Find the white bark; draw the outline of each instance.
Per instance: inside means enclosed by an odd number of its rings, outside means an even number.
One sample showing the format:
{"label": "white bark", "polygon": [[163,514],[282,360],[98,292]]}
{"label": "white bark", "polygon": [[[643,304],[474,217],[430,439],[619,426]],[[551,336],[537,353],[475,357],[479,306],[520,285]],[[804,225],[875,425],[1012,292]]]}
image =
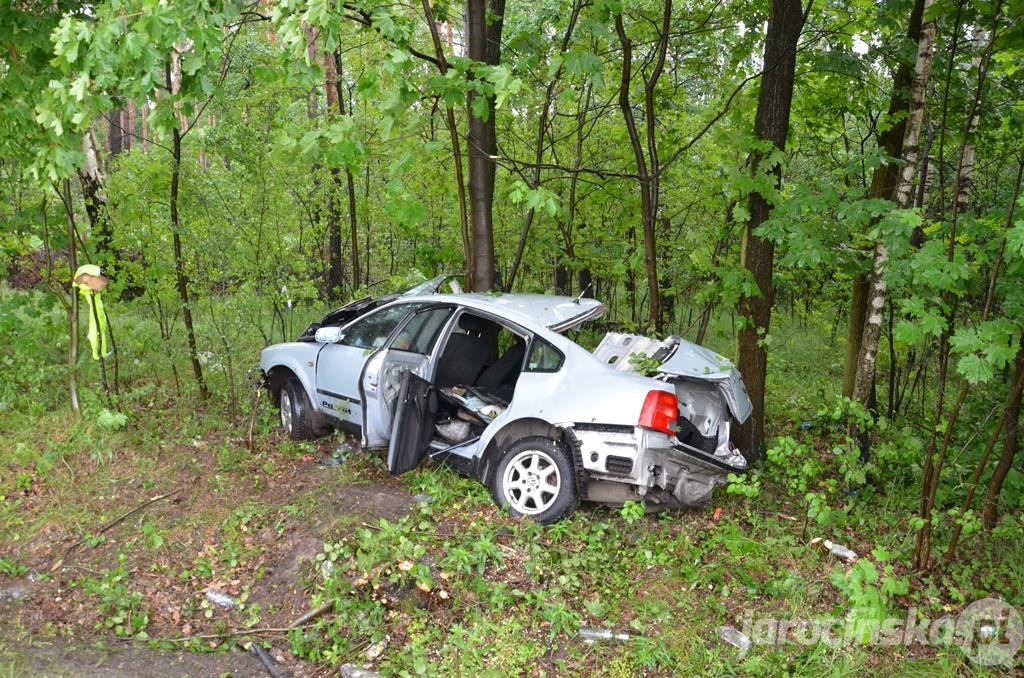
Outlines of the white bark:
{"label": "white bark", "polygon": [[[898,208],[907,208],[912,204],[914,179],[918,164],[920,133],[922,127],[926,87],[931,70],[937,26],[935,20],[929,20],[922,27],[918,45],[917,59],[903,146],[903,164],[895,192],[895,201]],[[863,404],[867,404],[872,390],[877,352],[887,294],[886,272],[889,253],[882,237],[874,248],[871,287],[869,293],[869,315],[863,330],[862,345],[853,394],[853,398]],[[935,0],[925,0],[923,16],[927,17]]]}

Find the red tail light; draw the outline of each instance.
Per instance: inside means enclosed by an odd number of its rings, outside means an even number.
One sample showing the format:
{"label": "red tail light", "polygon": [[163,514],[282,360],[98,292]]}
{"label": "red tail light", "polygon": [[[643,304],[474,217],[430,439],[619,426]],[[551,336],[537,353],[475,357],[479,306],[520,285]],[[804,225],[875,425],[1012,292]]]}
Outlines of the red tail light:
{"label": "red tail light", "polygon": [[652,390],[647,395],[643,405],[638,423],[639,426],[657,430],[671,435],[675,435],[678,412],[678,406],[677,399],[674,393],[658,390]]}

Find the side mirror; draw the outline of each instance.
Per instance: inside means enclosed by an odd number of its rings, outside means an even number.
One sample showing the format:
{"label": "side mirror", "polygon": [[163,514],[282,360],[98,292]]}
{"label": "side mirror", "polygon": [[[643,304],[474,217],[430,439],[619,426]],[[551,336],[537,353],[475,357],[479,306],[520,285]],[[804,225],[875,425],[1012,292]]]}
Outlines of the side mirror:
{"label": "side mirror", "polygon": [[321,343],[337,343],[342,339],[343,335],[340,327],[334,326],[329,326],[327,327],[322,327],[317,329],[314,335],[314,341]]}

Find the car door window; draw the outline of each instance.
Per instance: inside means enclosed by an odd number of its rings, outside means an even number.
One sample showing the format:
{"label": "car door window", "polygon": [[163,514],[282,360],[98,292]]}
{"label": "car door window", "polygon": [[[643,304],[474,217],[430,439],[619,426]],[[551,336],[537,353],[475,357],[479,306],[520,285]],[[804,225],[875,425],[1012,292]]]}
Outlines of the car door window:
{"label": "car door window", "polygon": [[561,368],[564,358],[563,354],[556,348],[546,341],[539,337],[534,337],[530,350],[525,371],[532,372],[553,372],[557,371]]}
{"label": "car door window", "polygon": [[405,304],[401,305],[383,308],[357,320],[347,327],[340,342],[343,345],[359,348],[376,348],[382,346],[398,324],[403,319],[419,305],[413,305]]}
{"label": "car door window", "polygon": [[431,350],[441,331],[452,312],[451,308],[444,307],[424,310],[413,316],[398,333],[392,343],[391,348],[427,355]]}

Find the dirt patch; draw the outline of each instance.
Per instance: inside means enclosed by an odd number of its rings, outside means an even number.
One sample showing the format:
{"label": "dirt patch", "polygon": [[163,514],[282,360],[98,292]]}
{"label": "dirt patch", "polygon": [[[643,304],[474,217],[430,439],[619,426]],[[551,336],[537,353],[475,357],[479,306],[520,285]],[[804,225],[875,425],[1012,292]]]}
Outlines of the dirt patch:
{"label": "dirt patch", "polygon": [[[296,454],[272,439],[263,452],[249,453],[234,439],[205,439],[184,448],[165,448],[154,455],[154,471],[121,467],[77,468],[74,481],[104,486],[104,496],[83,495],[90,506],[73,505],[74,522],[53,506],[63,498],[49,487],[38,487],[24,497],[25,516],[43,527],[16,546],[0,538],[0,555],[13,557],[28,570],[20,577],[0,577],[0,613],[7,629],[0,634],[0,674],[62,676],[269,676],[257,655],[238,649],[250,636],[268,648],[282,670],[295,677],[323,675],[324,669],[302,663],[290,654],[287,628],[310,608],[306,582],[324,542],[355,526],[408,515],[415,502],[399,481],[387,475],[377,457],[353,450],[341,466],[325,466],[317,462],[332,454],[339,443],[320,441],[305,454]],[[150,642],[123,639],[138,633],[130,624],[142,615],[149,640],[169,641],[174,650],[155,649]],[[216,605],[206,594],[212,590],[228,595],[237,603],[232,609]]]}
{"label": "dirt patch", "polygon": [[[268,675],[261,661],[253,654],[239,650],[206,654],[182,651],[162,651],[137,646],[84,646],[73,642],[53,641],[4,642],[0,639],[0,649],[6,649],[8,667],[17,675],[84,678],[164,678],[172,676],[217,676],[230,675],[238,678],[264,676]],[[0,668],[4,667],[4,660],[0,658]]]}

